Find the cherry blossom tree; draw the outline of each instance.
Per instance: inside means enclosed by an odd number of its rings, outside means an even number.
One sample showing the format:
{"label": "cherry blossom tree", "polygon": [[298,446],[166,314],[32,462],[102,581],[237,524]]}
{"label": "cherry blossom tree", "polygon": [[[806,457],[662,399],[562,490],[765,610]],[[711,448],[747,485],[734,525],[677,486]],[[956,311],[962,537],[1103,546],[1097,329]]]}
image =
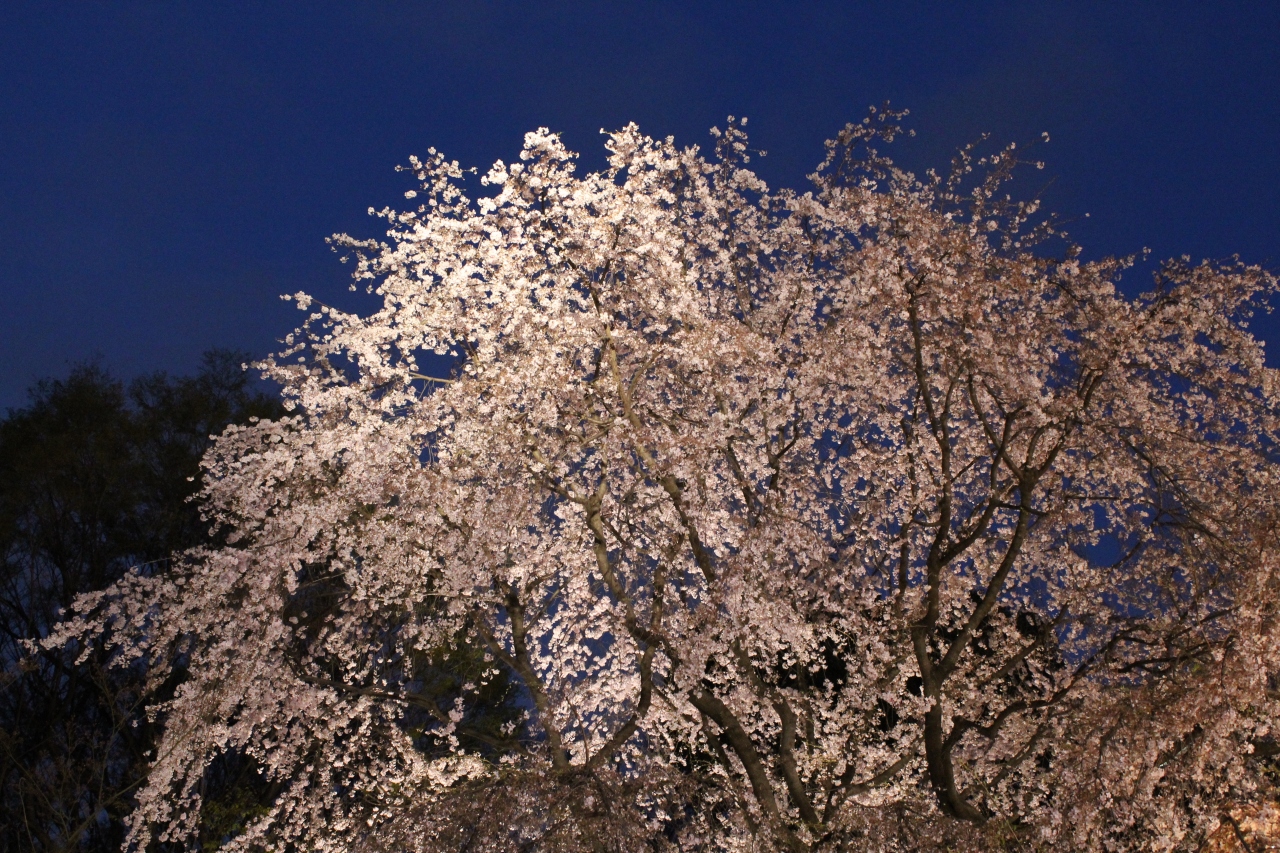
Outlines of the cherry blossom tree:
{"label": "cherry blossom tree", "polygon": [[1147,294],[1129,299],[1116,285],[1132,259],[1084,262],[1035,203],[1007,195],[1019,151],[960,152],[948,176],[907,174],[870,146],[897,134],[899,114],[880,111],[831,140],[810,191],[770,190],[750,169],[744,119],[716,132],[710,156],[625,128],[607,137],[608,169],[581,177],[556,134],[530,132],[517,162],[494,164],[473,201],[463,169],[434,151],[410,165],[421,186],[415,211],[385,211],[386,241],[340,240],[383,308],[363,317],[294,297],[309,319],[263,370],[283,385],[291,416],[226,431],[206,458],[205,511],[229,544],[190,551],[168,577],[134,575],[87,599],[48,644],[74,644],[109,627],[121,665],[142,657],[157,680],[180,660],[190,676],[154,713],[165,731],[132,821],[133,843],[182,842],[198,827],[203,779],[215,759],[232,753],[257,762],[274,798],[227,849],[671,850],[1194,849],[1237,807],[1273,796],[1278,568],[1277,379],[1245,325],[1277,285],[1272,274],[1238,262],[1164,263]]}

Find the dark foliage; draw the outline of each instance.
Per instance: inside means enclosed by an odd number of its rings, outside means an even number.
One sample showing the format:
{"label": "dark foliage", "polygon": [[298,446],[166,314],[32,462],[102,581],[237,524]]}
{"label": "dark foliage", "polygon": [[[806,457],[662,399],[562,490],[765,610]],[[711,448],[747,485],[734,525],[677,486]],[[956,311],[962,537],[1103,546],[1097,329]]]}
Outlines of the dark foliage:
{"label": "dark foliage", "polygon": [[[159,373],[126,385],[95,366],[76,367],[65,379],[42,381],[31,390],[29,403],[0,422],[0,851],[118,851],[132,792],[141,780],[156,731],[141,712],[144,703],[157,697],[143,694],[144,672],[112,668],[101,643],[95,648],[31,654],[22,641],[44,636],[77,595],[105,588],[135,564],[162,573],[171,554],[208,541],[209,533],[191,496],[199,489],[200,460],[211,438],[230,423],[277,416],[280,404],[251,385],[236,352],[209,352],[198,375],[176,379]],[[221,774],[234,782],[243,769],[229,766]],[[218,802],[237,803],[228,783]],[[84,666],[73,666],[75,652],[84,654]],[[218,820],[234,824],[234,815],[218,813]],[[159,689],[173,690],[174,680]]]}

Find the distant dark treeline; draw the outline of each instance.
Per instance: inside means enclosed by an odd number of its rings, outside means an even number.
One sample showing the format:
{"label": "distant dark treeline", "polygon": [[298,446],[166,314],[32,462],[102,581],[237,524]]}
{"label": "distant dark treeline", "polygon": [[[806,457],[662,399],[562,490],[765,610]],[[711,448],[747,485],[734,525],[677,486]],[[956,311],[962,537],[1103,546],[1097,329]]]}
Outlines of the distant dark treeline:
{"label": "distant dark treeline", "polygon": [[[135,565],[162,572],[170,554],[209,541],[210,534],[191,496],[200,489],[200,460],[211,439],[229,424],[279,416],[280,403],[255,388],[241,366],[243,354],[212,350],[195,376],[175,378],[159,373],[126,384],[96,366],[81,366],[62,379],[44,380],[31,389],[28,404],[0,419],[0,794],[0,851],[119,851],[133,791],[141,779],[156,734],[141,709],[175,685],[147,685],[144,670],[110,668],[105,647],[28,654],[22,640],[45,635],[77,595],[106,587]],[[237,776],[248,772],[231,764],[223,769],[222,792],[208,792],[227,807],[207,810],[206,820],[234,822],[255,806]],[[211,846],[235,827],[208,826]],[[85,665],[73,666],[76,653],[85,654]]]}

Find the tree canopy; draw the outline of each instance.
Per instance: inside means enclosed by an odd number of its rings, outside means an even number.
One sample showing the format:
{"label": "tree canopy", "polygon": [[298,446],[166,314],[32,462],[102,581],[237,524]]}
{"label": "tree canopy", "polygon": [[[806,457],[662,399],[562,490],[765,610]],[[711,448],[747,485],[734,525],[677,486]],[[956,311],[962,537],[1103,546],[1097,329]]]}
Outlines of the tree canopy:
{"label": "tree canopy", "polygon": [[516,162],[494,164],[473,201],[463,169],[436,152],[412,163],[419,207],[390,212],[386,241],[339,238],[383,307],[362,317],[295,297],[309,318],[263,371],[284,386],[289,416],[228,428],[205,457],[204,510],[225,539],[186,551],[163,577],[136,572],[84,599],[44,648],[77,648],[106,629],[117,662],[144,660],[153,681],[180,664],[187,678],[154,712],[164,731],[131,823],[133,843],[180,842],[198,833],[205,774],[221,754],[248,755],[274,784],[274,797],[227,849],[547,850],[880,850],[963,849],[1193,850],[1223,825],[1229,808],[1271,797],[1277,639],[1277,382],[1246,322],[1277,286],[1271,273],[1236,261],[1162,264],[1146,294],[1129,298],[1117,285],[1131,258],[1085,262],[1034,202],[1008,194],[1020,150],[961,151],[947,175],[909,175],[872,147],[898,133],[897,114],[880,111],[832,139],[809,191],[771,190],[752,171],[743,120],[716,131],[710,155],[625,128],[607,137],[608,168],[581,177],[556,134],[531,132]]}
{"label": "tree canopy", "polygon": [[255,416],[279,417],[280,403],[253,387],[237,353],[212,351],[195,377],[145,376],[127,386],[94,365],[77,367],[64,379],[42,381],[32,389],[28,406],[7,412],[0,427],[0,849],[43,851],[119,851],[133,792],[145,776],[156,731],[143,712],[148,696],[140,670],[109,666],[100,640],[86,645],[80,668],[58,648],[27,655],[22,640],[46,635],[79,594],[104,589],[139,564],[149,573],[163,573],[170,554],[208,541],[208,527],[189,498],[198,490],[199,462],[214,435],[231,422]]}

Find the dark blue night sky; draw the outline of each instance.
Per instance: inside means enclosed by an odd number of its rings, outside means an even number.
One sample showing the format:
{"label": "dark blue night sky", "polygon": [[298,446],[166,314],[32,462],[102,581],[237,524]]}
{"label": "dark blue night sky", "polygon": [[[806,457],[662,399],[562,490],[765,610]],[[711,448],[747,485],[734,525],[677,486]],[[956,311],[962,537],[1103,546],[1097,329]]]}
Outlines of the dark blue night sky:
{"label": "dark blue night sky", "polygon": [[[946,165],[952,149],[989,130],[997,140],[1032,142],[1047,130],[1053,141],[1036,152],[1048,169],[1026,174],[1031,185],[1051,180],[1046,206],[1078,221],[1070,229],[1089,257],[1151,248],[1156,256],[1227,257],[1280,267],[1280,3],[1233,4],[1197,3],[409,3],[4,3],[0,8],[0,282],[0,408],[22,404],[29,383],[92,357],[123,377],[153,370],[190,371],[204,349],[223,345],[265,355],[295,325],[295,311],[277,295],[302,290],[347,307],[368,304],[347,293],[347,270],[324,243],[330,233],[381,234],[366,208],[401,204],[409,182],[393,168],[433,145],[470,166],[513,157],[525,131],[543,124],[561,132],[589,170],[604,162],[598,130],[637,121],[645,132],[701,145],[728,114],[749,116],[754,145],[770,151],[756,166],[769,183],[799,185],[822,155],[822,140],[884,100],[909,109],[917,138],[888,152],[912,169]],[[1280,349],[1280,323],[1269,317],[1257,328]]]}

